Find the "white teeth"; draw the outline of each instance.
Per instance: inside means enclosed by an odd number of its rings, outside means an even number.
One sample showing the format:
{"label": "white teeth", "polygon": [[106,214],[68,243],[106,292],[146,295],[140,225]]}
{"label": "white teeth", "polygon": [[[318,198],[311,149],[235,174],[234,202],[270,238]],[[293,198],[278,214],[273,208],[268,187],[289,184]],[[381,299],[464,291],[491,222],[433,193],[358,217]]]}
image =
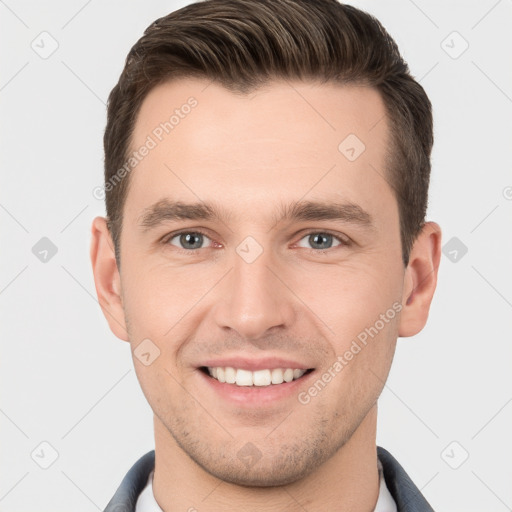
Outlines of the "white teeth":
{"label": "white teeth", "polygon": [[226,367],[225,370],[225,382],[227,383],[234,384],[236,381],[236,372],[234,368],[230,367]]}
{"label": "white teeth", "polygon": [[284,379],[283,378],[283,370],[281,369],[273,369],[271,374],[272,384],[279,384],[283,383]]}
{"label": "white teeth", "polygon": [[290,382],[292,381],[294,376],[293,371],[292,369],[287,369],[284,371],[283,378],[285,382]]}
{"label": "white teeth", "polygon": [[253,382],[255,386],[267,386],[271,384],[271,374],[270,370],[261,370],[253,372]]}
{"label": "white teeth", "polygon": [[253,375],[251,371],[244,370],[240,369],[236,370],[236,384],[239,386],[252,386],[253,384]]}
{"label": "white teeth", "polygon": [[222,383],[236,384],[238,386],[268,386],[272,384],[276,385],[298,379],[303,376],[306,370],[302,369],[284,369],[280,368],[259,370],[254,372],[242,369],[236,369],[232,367],[208,367],[209,375]]}
{"label": "white teeth", "polygon": [[301,378],[299,377],[302,376],[301,370],[295,369],[293,371],[293,379]]}

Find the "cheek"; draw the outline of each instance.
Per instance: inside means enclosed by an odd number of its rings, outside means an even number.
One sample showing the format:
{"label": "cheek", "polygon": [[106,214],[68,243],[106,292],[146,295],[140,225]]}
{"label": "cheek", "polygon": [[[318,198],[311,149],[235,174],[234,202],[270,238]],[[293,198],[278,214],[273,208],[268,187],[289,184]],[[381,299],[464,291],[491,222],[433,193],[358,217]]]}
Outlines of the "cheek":
{"label": "cheek", "polygon": [[186,402],[180,394],[180,388],[177,382],[177,377],[173,369],[168,370],[169,365],[164,353],[149,366],[142,365],[134,356],[134,366],[140,387],[147,401],[155,413],[161,417],[173,417],[179,407]]}
{"label": "cheek", "polygon": [[209,273],[203,278],[189,266],[181,268],[165,266],[157,266],[151,267],[143,260],[125,265],[126,278],[123,284],[123,291],[124,299],[123,304],[125,313],[129,320],[134,335],[148,337],[163,338],[187,313],[215,283],[215,277]]}
{"label": "cheek", "polygon": [[330,374],[332,383],[328,384],[330,391],[324,394],[322,399],[329,410],[337,410],[348,422],[356,411],[366,411],[376,402],[385,384],[393,358],[397,335],[397,315],[394,319],[389,318],[387,323],[379,319],[370,321],[359,320],[360,326],[353,326],[354,335],[338,336],[332,343],[335,353],[334,358],[323,372]]}
{"label": "cheek", "polygon": [[359,263],[347,264],[343,266],[320,265],[311,272],[304,272],[295,282],[295,288],[306,306],[312,310],[321,320],[330,327],[332,336],[338,340],[350,340],[367,327],[374,324],[395,302],[401,298],[401,281],[397,278],[398,274],[392,271],[384,272],[377,266]]}
{"label": "cheek", "polygon": [[[324,398],[337,407],[345,400],[344,396],[354,404],[359,400],[374,400],[379,395],[390,368],[398,334],[398,322],[401,305],[400,301],[401,281],[397,278],[399,269],[393,270],[393,261],[388,262],[389,272],[383,272],[382,266],[357,264],[317,271],[302,282],[304,301],[320,320],[331,329],[325,332],[333,350],[332,360],[327,363],[336,375],[334,388],[340,391]],[[332,367],[336,362],[340,363],[338,373]]]}

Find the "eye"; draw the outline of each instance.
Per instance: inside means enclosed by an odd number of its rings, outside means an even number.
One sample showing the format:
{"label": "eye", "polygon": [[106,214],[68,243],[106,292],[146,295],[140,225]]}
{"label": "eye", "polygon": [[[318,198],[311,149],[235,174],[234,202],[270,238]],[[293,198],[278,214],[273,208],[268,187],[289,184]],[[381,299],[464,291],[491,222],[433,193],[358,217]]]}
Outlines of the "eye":
{"label": "eye", "polygon": [[[192,250],[196,250],[201,249],[204,239],[211,240],[204,233],[197,231],[187,231],[179,233],[170,235],[167,239],[163,241],[165,244],[176,245],[179,249]],[[177,238],[177,244],[171,242]]]}
{"label": "eye", "polygon": [[[301,240],[301,241],[305,239],[314,249],[320,250],[325,250],[329,249],[333,247],[333,239],[339,243],[335,247],[340,245],[344,245],[346,246],[350,245],[349,240],[343,238],[327,232],[316,231],[318,232],[311,232],[305,235]],[[299,241],[299,246],[304,247],[303,244],[302,246]]]}

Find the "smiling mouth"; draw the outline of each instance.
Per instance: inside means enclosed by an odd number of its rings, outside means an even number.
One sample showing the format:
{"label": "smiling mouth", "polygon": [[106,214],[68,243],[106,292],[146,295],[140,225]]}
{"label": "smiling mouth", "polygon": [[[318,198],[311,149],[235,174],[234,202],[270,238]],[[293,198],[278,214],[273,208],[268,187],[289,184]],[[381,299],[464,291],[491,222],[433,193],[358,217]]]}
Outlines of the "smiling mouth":
{"label": "smiling mouth", "polygon": [[305,375],[311,373],[314,369],[275,368],[252,371],[230,367],[209,367],[203,366],[198,369],[219,382],[238,386],[255,387],[262,387],[274,385],[278,385],[300,379]]}

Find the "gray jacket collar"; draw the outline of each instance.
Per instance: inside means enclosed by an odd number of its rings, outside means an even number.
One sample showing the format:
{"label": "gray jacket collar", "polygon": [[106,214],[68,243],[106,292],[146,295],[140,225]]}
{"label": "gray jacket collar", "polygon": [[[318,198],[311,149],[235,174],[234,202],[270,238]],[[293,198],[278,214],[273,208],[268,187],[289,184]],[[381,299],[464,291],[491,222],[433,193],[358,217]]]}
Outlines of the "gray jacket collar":
{"label": "gray jacket collar", "polygon": [[[378,457],[382,464],[386,484],[397,505],[398,512],[435,512],[401,466],[389,452],[378,445],[377,450]],[[136,504],[138,497],[146,485],[150,472],[154,469],[155,461],[155,453],[153,449],[140,458],[132,467],[123,479],[119,487],[103,512],[135,512]]]}

